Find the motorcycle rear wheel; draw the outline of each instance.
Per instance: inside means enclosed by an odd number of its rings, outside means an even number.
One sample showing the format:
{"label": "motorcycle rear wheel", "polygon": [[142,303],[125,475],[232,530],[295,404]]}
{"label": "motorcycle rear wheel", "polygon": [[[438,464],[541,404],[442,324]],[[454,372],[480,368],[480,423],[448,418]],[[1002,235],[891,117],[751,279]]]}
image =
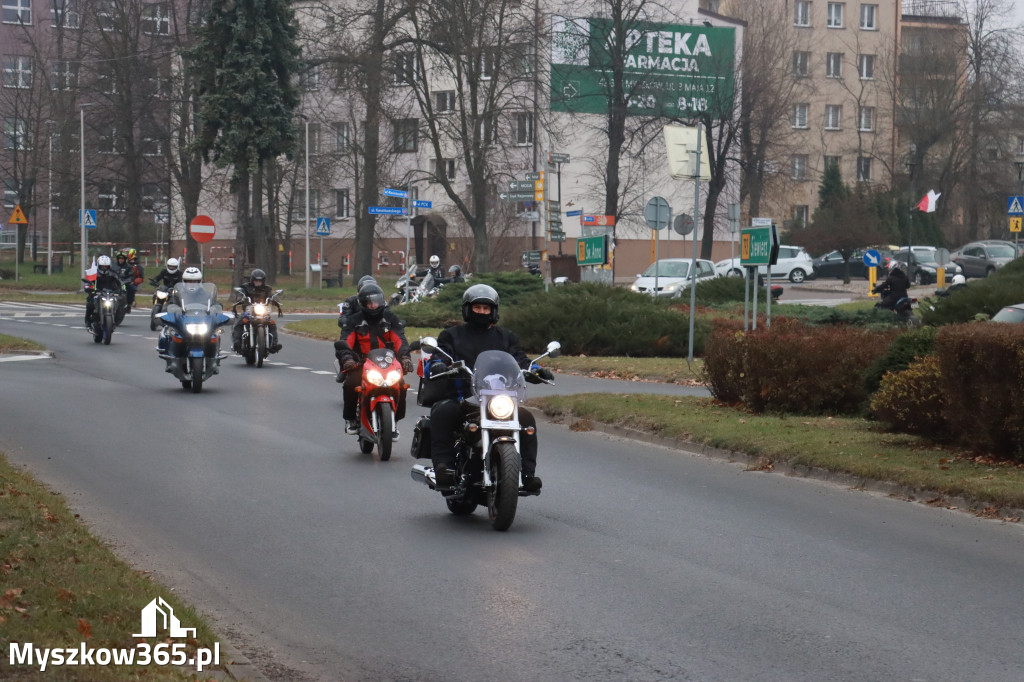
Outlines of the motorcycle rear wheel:
{"label": "motorcycle rear wheel", "polygon": [[381,461],[388,461],[391,456],[393,442],[392,423],[392,409],[391,405],[383,402],[376,407],[378,425],[377,442],[379,455]]}
{"label": "motorcycle rear wheel", "polygon": [[501,442],[494,445],[491,455],[491,477],[494,484],[494,490],[488,493],[488,511],[492,526],[495,530],[504,531],[510,527],[515,517],[518,501],[520,470],[521,466],[520,455],[513,444],[508,442]]}
{"label": "motorcycle rear wheel", "polygon": [[195,357],[189,358],[190,366],[190,371],[192,376],[191,383],[191,389],[192,393],[197,394],[202,391],[203,383],[203,371],[205,358]]}

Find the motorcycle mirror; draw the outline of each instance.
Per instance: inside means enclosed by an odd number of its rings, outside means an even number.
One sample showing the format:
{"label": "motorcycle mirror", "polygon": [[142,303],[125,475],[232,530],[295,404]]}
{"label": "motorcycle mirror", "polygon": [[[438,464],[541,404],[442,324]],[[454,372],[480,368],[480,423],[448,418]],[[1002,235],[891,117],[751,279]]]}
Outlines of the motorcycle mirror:
{"label": "motorcycle mirror", "polygon": [[276,289],[274,293],[275,296],[279,295],[283,293],[283,289]]}
{"label": "motorcycle mirror", "polygon": [[552,358],[560,356],[560,349],[561,347],[559,341],[551,341],[547,347],[547,355]]}
{"label": "motorcycle mirror", "polygon": [[436,338],[432,337],[426,337],[420,340],[420,348],[431,354],[437,352],[437,342]]}

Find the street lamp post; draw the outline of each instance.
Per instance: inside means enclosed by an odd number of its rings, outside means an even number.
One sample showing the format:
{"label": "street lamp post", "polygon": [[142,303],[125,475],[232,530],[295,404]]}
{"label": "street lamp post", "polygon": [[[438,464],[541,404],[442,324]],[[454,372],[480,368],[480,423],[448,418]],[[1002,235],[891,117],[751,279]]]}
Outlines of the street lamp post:
{"label": "street lamp post", "polygon": [[80,103],[80,190],[81,202],[79,219],[80,221],[81,255],[81,274],[84,279],[87,267],[86,259],[88,247],[85,214],[86,210],[85,167],[84,144],[84,109],[93,103]]}
{"label": "street lamp post", "polygon": [[53,259],[52,242],[52,145],[53,131],[52,127],[55,122],[51,120],[47,120],[48,132],[48,178],[47,182],[48,192],[48,206],[47,219],[48,223],[47,240],[47,275],[52,277],[52,263]]}
{"label": "street lamp post", "polygon": [[311,288],[310,236],[310,187],[309,164],[309,119],[305,117],[305,227],[305,286],[307,289]]}
{"label": "street lamp post", "polygon": [[914,212],[915,206],[914,202],[915,194],[915,170],[921,163],[909,159],[906,163],[909,173],[909,187],[910,195],[908,211],[908,261],[907,265],[908,273],[908,277],[913,278],[913,270],[914,260],[912,246],[912,233]]}

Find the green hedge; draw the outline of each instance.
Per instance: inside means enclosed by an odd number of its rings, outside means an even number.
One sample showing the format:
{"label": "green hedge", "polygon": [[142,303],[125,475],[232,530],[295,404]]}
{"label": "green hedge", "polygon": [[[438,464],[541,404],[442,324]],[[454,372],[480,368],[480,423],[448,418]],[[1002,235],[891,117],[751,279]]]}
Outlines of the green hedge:
{"label": "green hedge", "polygon": [[1024,302],[1024,258],[1018,258],[998,270],[989,278],[968,280],[966,288],[952,293],[948,296],[936,296],[929,298],[927,302],[920,306],[919,310],[923,323],[930,325],[941,325],[968,322],[976,319],[979,314],[989,318],[1005,306]]}

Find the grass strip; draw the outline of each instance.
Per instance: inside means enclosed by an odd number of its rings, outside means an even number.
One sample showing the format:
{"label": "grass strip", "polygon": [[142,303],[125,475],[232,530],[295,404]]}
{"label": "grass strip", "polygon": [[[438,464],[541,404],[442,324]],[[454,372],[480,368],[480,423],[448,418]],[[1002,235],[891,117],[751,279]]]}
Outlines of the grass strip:
{"label": "grass strip", "polygon": [[1024,465],[1007,464],[971,453],[933,445],[914,436],[886,432],[876,423],[858,418],[844,417],[757,415],[719,404],[711,398],[625,394],[579,394],[540,398],[529,401],[554,420],[566,422],[573,428],[586,429],[588,421],[612,424],[675,439],[761,456],[767,462],[784,462],[849,474],[860,478],[890,482],[947,496],[963,497],[986,509],[986,515],[998,516],[999,508],[1024,509]]}
{"label": "grass strip", "polygon": [[45,347],[32,341],[18,337],[0,334],[0,353],[13,353],[23,351],[44,351]]}
{"label": "grass strip", "polygon": [[[181,638],[138,640],[131,635],[140,630],[142,609],[158,595],[170,604],[184,627],[197,628],[197,636],[186,641],[186,654],[193,659],[197,647],[213,648],[216,637],[201,617],[168,589],[120,560],[71,513],[60,495],[50,491],[25,472],[13,468],[0,453],[0,644],[4,661],[0,666],[0,678],[97,681],[146,679],[159,681],[209,679],[206,674],[168,666],[70,666],[50,666],[43,674],[36,668],[9,665],[9,643],[32,643],[35,648],[79,648],[82,644],[91,649],[133,648],[141,640],[154,647],[164,642],[181,643]],[[222,646],[221,661],[226,662]]]}

